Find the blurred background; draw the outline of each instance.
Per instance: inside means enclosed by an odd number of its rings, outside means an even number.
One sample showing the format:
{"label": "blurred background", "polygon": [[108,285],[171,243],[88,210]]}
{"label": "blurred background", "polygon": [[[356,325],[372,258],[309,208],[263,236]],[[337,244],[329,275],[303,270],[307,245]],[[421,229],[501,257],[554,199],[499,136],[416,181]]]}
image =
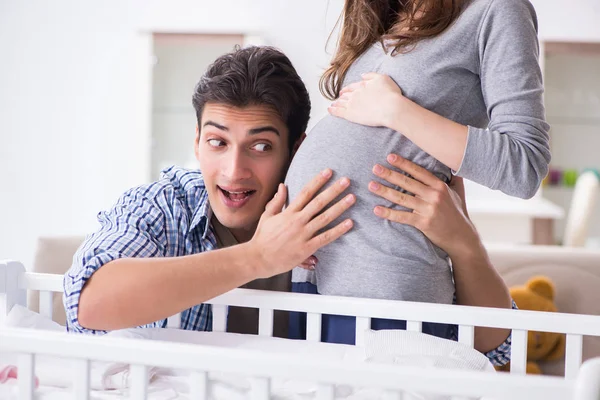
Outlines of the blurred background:
{"label": "blurred background", "polygon": [[[325,114],[328,103],[318,92],[318,79],[331,57],[336,36],[334,31],[328,48],[327,42],[342,9],[343,0],[229,0],[159,1],[125,0],[85,1],[65,0],[43,1],[0,0],[0,258],[18,259],[28,265],[32,264],[39,238],[80,237],[97,229],[96,212],[111,206],[125,189],[157,179],[160,169],[172,164],[195,167],[193,153],[195,118],[191,102],[192,89],[210,61],[237,45],[266,44],[278,47],[288,55],[308,87],[314,107],[308,131]],[[467,188],[468,208],[485,241],[520,244],[570,244],[564,239],[571,229],[578,230],[577,246],[600,247],[600,218],[597,183],[593,177],[584,185],[577,185],[586,170],[595,177],[600,168],[600,0],[533,0],[539,18],[539,34],[546,91],[547,118],[552,127],[552,169],[537,197],[527,201],[516,200],[470,183]]]}

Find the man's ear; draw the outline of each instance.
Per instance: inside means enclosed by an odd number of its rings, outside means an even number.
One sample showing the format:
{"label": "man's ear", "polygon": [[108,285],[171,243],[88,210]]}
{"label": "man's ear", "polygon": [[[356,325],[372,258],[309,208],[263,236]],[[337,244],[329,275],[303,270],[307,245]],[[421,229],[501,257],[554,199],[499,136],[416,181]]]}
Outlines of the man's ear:
{"label": "man's ear", "polygon": [[196,159],[199,161],[199,146],[200,134],[198,124],[196,124],[196,132],[194,142],[194,151]]}
{"label": "man's ear", "polygon": [[293,158],[295,154],[306,137],[306,133],[302,133],[302,134],[296,141],[292,150],[291,158]]}

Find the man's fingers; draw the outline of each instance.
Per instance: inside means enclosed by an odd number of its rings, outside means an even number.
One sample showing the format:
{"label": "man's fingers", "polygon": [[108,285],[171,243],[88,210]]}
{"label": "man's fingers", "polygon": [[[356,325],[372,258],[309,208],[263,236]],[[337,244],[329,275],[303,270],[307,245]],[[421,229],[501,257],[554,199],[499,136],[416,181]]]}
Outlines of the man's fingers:
{"label": "man's fingers", "polygon": [[307,227],[309,230],[309,232],[315,233],[322,229],[339,217],[355,203],[356,198],[353,194],[349,194],[342,199],[336,203],[331,207],[310,221]]}
{"label": "man's fingers", "polygon": [[373,173],[388,182],[418,196],[423,198],[431,189],[422,183],[406,175],[377,164],[373,169]]}
{"label": "man's fingers", "polygon": [[418,220],[419,216],[411,212],[405,211],[394,210],[384,207],[378,206],[374,208],[374,212],[378,217],[386,219],[393,222],[409,225],[416,227]]}
{"label": "man's fingers", "polygon": [[288,209],[295,211],[300,211],[312,200],[315,195],[325,184],[331,178],[333,173],[330,169],[324,170],[316,176],[306,185],[304,187],[294,201],[289,205]]}
{"label": "man's fingers", "polygon": [[273,198],[267,204],[265,208],[265,213],[263,214],[270,216],[275,215],[281,212],[285,204],[287,197],[287,190],[284,184],[280,183],[277,191]]}
{"label": "man's fingers", "polygon": [[405,193],[400,192],[396,190],[380,184],[376,182],[370,182],[368,187],[370,191],[386,199],[395,204],[415,211],[419,213],[423,213],[428,205],[426,202],[421,199]]}
{"label": "man's fingers", "polygon": [[410,161],[395,154],[391,154],[387,157],[387,161],[393,166],[407,173],[412,176],[417,180],[435,189],[439,189],[440,184],[444,184],[441,180],[425,169]]}
{"label": "man's fingers", "polygon": [[313,238],[309,242],[309,248],[312,248],[312,251],[315,252],[322,247],[332,242],[340,237],[344,234],[348,232],[353,226],[353,220],[347,219],[336,226],[320,234]]}
{"label": "man's fingers", "polygon": [[342,178],[322,192],[307,204],[302,211],[303,219],[305,222],[309,222],[313,217],[319,213],[329,204],[349,187],[350,183],[349,178]]}

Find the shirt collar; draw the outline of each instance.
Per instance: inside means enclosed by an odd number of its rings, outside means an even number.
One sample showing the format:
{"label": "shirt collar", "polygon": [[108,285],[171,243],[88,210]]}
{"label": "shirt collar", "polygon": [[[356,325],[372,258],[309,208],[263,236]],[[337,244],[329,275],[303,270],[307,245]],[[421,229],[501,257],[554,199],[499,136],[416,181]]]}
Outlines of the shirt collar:
{"label": "shirt collar", "polygon": [[194,211],[191,222],[189,226],[189,233],[196,228],[199,227],[202,239],[205,239],[208,233],[211,219],[213,213],[208,200],[208,195],[205,190],[201,192],[200,198]]}

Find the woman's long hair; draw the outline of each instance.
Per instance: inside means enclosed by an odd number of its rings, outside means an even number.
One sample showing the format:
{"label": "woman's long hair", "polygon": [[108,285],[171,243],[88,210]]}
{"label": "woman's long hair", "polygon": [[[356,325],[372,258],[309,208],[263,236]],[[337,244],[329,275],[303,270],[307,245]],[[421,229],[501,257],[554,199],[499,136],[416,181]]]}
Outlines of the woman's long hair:
{"label": "woman's long hair", "polygon": [[465,0],[346,0],[342,16],[343,20],[336,53],[329,67],[320,79],[320,91],[326,97],[332,100],[338,97],[343,81],[348,70],[355,60],[374,43],[379,41],[383,44],[389,40],[392,44],[392,55],[409,51],[419,40],[435,36],[443,32],[458,16]]}

